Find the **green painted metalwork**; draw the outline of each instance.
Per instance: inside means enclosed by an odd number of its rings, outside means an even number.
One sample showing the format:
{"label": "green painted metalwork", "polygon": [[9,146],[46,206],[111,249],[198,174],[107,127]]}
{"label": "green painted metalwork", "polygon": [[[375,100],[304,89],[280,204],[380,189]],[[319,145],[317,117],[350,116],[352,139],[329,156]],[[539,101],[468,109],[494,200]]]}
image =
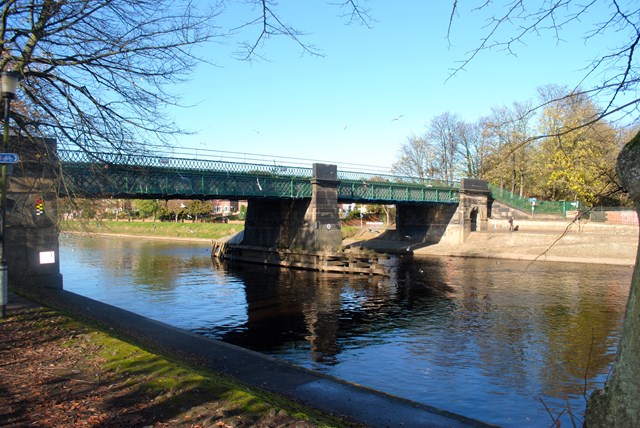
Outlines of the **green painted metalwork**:
{"label": "green painted metalwork", "polygon": [[[233,199],[266,198],[312,198],[312,169],[295,166],[271,165],[196,159],[184,159],[158,156],[111,153],[89,153],[78,151],[58,150],[65,179],[61,194],[91,197],[160,198],[204,199],[209,198]],[[457,183],[446,183],[441,181],[378,175],[348,171],[338,171],[338,198],[340,202],[375,203],[426,202],[459,203],[459,187]]]}
{"label": "green painted metalwork", "polygon": [[[527,212],[532,212],[532,203],[530,202],[530,198],[522,197],[509,191],[493,185],[489,184],[489,189],[492,193],[492,197],[499,202],[511,207]],[[568,210],[575,209],[570,202],[564,201],[550,201],[536,200],[533,212],[540,214],[552,214],[561,215],[565,217]]]}

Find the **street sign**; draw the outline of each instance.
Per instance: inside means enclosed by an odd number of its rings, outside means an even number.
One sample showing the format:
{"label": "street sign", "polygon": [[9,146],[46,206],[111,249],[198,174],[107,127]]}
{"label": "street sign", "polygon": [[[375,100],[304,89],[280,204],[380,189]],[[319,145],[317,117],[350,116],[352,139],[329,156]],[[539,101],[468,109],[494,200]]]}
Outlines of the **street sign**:
{"label": "street sign", "polygon": [[10,164],[18,162],[20,160],[18,155],[14,153],[0,153],[0,164]]}

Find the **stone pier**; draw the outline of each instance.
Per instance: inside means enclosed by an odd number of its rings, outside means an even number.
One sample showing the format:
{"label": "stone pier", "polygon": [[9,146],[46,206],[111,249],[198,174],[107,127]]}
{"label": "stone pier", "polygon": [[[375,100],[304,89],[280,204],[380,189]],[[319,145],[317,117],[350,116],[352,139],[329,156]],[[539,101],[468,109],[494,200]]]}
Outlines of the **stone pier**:
{"label": "stone pier", "polygon": [[337,169],[336,165],[313,164],[312,193],[312,199],[249,199],[244,235],[242,245],[313,252],[318,251],[337,251],[341,244],[342,239],[337,197]]}

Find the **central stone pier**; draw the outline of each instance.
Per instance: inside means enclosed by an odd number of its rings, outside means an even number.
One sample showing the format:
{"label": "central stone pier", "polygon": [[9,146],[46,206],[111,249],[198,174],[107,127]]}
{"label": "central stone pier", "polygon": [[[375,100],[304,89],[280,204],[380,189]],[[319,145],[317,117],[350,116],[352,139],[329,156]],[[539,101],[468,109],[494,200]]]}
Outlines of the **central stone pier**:
{"label": "central stone pier", "polygon": [[267,248],[313,251],[338,251],[342,240],[337,198],[337,165],[313,164],[312,193],[312,199],[294,199],[290,200],[274,199],[249,199],[244,235],[243,245],[255,246]]}

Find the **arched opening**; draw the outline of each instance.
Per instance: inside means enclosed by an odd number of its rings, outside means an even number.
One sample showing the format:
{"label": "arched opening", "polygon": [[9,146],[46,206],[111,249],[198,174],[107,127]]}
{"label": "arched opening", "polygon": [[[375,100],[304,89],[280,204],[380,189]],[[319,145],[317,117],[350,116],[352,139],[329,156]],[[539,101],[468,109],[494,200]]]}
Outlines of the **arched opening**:
{"label": "arched opening", "polygon": [[474,206],[471,211],[470,214],[470,231],[472,232],[477,231],[477,222],[478,212],[478,208]]}

